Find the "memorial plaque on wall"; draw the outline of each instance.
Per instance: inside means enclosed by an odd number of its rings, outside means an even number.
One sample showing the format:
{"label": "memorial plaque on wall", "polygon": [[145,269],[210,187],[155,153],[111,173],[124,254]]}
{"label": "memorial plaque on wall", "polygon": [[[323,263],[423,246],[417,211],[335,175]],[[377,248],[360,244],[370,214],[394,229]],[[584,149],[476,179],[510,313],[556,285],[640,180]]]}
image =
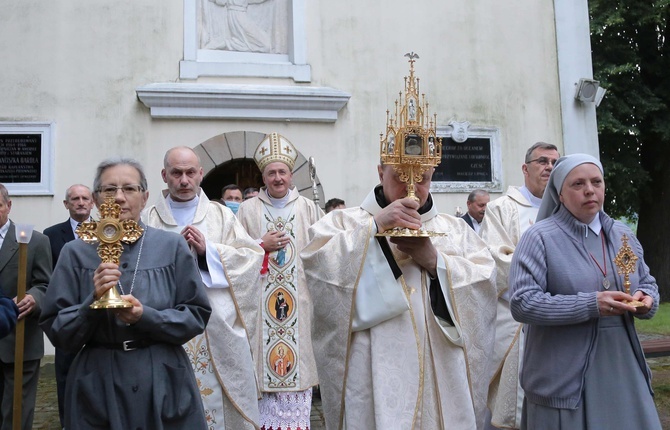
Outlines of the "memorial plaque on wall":
{"label": "memorial plaque on wall", "polygon": [[7,184],[18,182],[29,183],[42,182],[42,135],[38,134],[0,134],[0,182]]}
{"label": "memorial plaque on wall", "polygon": [[463,143],[455,142],[451,137],[442,137],[442,158],[441,163],[437,166],[432,179],[433,181],[456,182],[491,182],[493,178],[492,171],[491,146],[491,140],[487,138],[469,138]]}
{"label": "memorial plaque on wall", "polygon": [[0,134],[0,183],[38,183],[42,182],[42,134]]}
{"label": "memorial plaque on wall", "polygon": [[4,184],[11,196],[30,196],[53,195],[54,169],[53,171],[54,149],[53,143],[55,124],[51,122],[30,122],[0,121],[0,183]]}

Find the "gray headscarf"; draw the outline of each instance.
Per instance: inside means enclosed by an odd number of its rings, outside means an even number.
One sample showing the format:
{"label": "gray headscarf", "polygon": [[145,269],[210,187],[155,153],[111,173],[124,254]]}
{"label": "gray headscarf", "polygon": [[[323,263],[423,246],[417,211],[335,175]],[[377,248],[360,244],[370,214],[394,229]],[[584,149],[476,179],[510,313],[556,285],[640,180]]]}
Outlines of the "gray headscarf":
{"label": "gray headscarf", "polygon": [[591,163],[597,166],[604,175],[602,164],[599,160],[592,156],[587,154],[578,153],[564,156],[558,159],[552,171],[544,193],[537,217],[536,222],[547,218],[558,211],[561,204],[559,196],[564,182],[569,173],[576,167],[582,164]]}

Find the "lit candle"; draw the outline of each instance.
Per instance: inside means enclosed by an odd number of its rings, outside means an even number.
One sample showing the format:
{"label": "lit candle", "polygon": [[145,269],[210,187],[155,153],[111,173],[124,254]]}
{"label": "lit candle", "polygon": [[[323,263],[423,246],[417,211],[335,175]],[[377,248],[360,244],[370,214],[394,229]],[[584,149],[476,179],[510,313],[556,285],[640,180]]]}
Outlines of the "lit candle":
{"label": "lit candle", "polygon": [[18,224],[17,222],[16,226],[17,242],[25,244],[29,243],[32,236],[33,229],[33,225],[29,224]]}

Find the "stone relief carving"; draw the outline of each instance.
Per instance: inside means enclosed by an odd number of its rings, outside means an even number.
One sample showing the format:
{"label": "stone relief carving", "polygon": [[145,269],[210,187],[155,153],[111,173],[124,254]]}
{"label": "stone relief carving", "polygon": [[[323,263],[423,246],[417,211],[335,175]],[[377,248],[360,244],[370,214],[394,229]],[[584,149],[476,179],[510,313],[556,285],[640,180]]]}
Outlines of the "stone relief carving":
{"label": "stone relief carving", "polygon": [[288,28],[289,0],[200,0],[200,10],[198,16],[198,27],[200,31],[200,48],[205,49],[257,53],[284,54],[288,53]]}
{"label": "stone relief carving", "polygon": [[453,127],[453,131],[451,137],[455,142],[462,143],[466,141],[469,137],[469,133],[468,129],[471,124],[469,121],[464,121],[460,122],[456,121],[452,121],[448,124]]}

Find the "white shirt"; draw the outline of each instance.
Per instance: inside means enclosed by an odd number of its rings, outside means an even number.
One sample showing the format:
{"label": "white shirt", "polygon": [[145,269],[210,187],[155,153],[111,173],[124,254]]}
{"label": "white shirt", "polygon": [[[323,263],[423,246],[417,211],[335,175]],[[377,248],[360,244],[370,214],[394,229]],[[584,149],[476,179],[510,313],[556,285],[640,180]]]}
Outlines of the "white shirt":
{"label": "white shirt", "polygon": [[479,234],[481,226],[479,222],[473,217],[468,213],[467,215],[470,219],[472,223],[474,230],[477,234]]}
{"label": "white shirt", "polygon": [[10,222],[8,219],[7,222],[1,227],[0,228],[0,247],[1,247],[8,232],[10,224]]}
{"label": "white shirt", "polygon": [[593,220],[588,224],[588,229],[586,229],[586,232],[585,236],[588,236],[588,231],[589,229],[594,233],[598,236],[599,236],[602,229],[602,227],[599,214],[597,214]]}
{"label": "white shirt", "polygon": [[[75,239],[78,239],[79,237],[76,232],[76,230],[78,227],[82,222],[77,221],[71,218],[69,220]],[[89,217],[86,221],[82,221],[84,222],[88,222],[92,219]]]}

